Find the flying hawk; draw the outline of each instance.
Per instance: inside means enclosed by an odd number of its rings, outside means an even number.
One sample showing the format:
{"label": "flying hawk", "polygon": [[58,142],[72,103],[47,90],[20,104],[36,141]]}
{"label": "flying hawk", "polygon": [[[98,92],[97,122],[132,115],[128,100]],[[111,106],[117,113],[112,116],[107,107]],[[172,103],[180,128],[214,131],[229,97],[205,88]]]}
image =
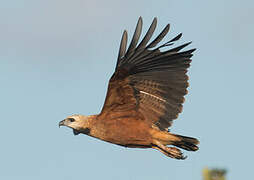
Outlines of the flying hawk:
{"label": "flying hawk", "polygon": [[[161,49],[172,45],[175,41],[179,40],[182,34],[177,35],[176,37],[159,46],[158,45],[166,35],[170,28],[169,23],[153,41],[149,42],[155,30],[157,22],[157,18],[155,18],[141,42],[138,44],[142,29],[142,19],[140,16],[131,42],[126,52],[127,42],[127,32],[124,31],[121,41],[115,72],[110,79],[107,94],[104,105],[100,114],[87,116],[81,115],[73,115],[68,117],[59,123],[59,126],[66,126],[72,128],[75,135],[82,133],[111,143],[126,147],[135,148],[151,148],[156,149],[169,157],[177,159],[184,159],[186,158],[178,147],[190,151],[194,151],[198,150],[199,141],[195,138],[178,135],[170,133],[168,129],[172,124],[172,121],[177,118],[182,109],[182,105],[184,101],[184,97],[187,93],[188,82],[187,70],[190,65],[192,54],[195,50],[180,51],[185,47],[191,43],[187,43],[182,45],[162,52]],[[171,147],[166,146],[171,144]]]}

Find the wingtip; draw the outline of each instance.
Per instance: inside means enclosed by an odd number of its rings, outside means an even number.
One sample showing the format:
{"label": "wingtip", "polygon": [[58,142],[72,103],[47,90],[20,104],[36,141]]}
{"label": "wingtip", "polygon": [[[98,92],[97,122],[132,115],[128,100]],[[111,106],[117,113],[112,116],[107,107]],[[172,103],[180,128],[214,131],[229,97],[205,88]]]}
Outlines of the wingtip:
{"label": "wingtip", "polygon": [[157,24],[157,17],[154,17],[153,22],[152,20],[152,25],[153,23],[156,28]]}
{"label": "wingtip", "polygon": [[168,32],[170,28],[170,24],[167,24],[165,28],[168,29]]}
{"label": "wingtip", "polygon": [[198,49],[196,48],[191,49],[192,52],[190,53],[192,53]]}
{"label": "wingtip", "polygon": [[143,23],[143,19],[142,16],[139,16],[138,22]]}
{"label": "wingtip", "polygon": [[127,30],[124,30],[123,34],[126,35],[127,35]]}
{"label": "wingtip", "polygon": [[124,30],[122,37],[123,42],[124,41],[127,41],[128,37],[128,33],[127,30]]}
{"label": "wingtip", "polygon": [[124,30],[122,37],[122,40],[120,41],[123,41],[127,43],[128,35],[127,30]]}
{"label": "wingtip", "polygon": [[183,33],[179,33],[176,38],[178,38],[175,40],[179,40],[183,35]]}

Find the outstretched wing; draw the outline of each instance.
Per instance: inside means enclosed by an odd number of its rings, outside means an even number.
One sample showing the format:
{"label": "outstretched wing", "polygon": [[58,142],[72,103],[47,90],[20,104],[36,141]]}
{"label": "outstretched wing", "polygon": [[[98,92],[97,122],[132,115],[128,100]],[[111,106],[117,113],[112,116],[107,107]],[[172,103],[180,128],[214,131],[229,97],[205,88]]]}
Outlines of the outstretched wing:
{"label": "outstretched wing", "polygon": [[187,93],[188,81],[187,83],[188,77],[186,74],[187,70],[190,65],[192,53],[195,49],[179,52],[185,47],[191,43],[187,43],[182,45],[162,52],[161,48],[167,47],[173,45],[173,42],[179,40],[182,34],[180,34],[171,40],[159,46],[157,46],[169,31],[169,23],[153,41],[148,44],[156,27],[157,21],[155,17],[148,31],[141,42],[138,44],[139,39],[142,29],[142,19],[140,16],[131,42],[126,52],[127,42],[127,32],[124,31],[121,42],[116,68],[109,82],[108,90],[104,106],[100,115],[106,115],[115,113],[120,114],[128,111],[132,111],[142,115],[145,119],[145,120],[163,130],[165,130],[172,124],[172,120],[176,119],[178,115],[182,110],[182,104],[184,101],[184,97]]}

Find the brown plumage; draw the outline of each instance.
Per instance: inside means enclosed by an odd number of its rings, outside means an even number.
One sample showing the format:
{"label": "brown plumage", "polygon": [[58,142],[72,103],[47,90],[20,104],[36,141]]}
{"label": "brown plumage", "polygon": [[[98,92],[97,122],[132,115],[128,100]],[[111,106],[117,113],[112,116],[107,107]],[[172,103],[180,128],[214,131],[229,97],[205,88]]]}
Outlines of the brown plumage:
{"label": "brown plumage", "polygon": [[[154,19],[148,31],[145,35],[142,41],[138,44],[139,39],[142,29],[142,18],[139,19],[131,42],[126,52],[127,42],[127,32],[124,31],[121,42],[115,71],[109,82],[106,99],[102,110],[100,114],[91,116],[73,115],[60,122],[59,126],[66,126],[72,128],[75,135],[81,133],[89,135],[111,143],[127,147],[152,148],[156,149],[169,157],[180,159],[185,159],[178,147],[190,151],[194,151],[198,150],[198,140],[194,138],[177,135],[168,132],[168,128],[171,126],[172,122],[182,110],[182,105],[184,101],[184,97],[187,93],[188,81],[187,70],[190,65],[193,49],[185,51],[180,51],[190,43],[187,43],[169,50],[161,51],[161,48],[171,46],[175,41],[179,40],[182,34],[180,34],[171,40],[159,46],[157,46],[169,31],[169,23],[163,30],[152,42],[148,43],[149,42],[156,27],[157,19]],[[172,145],[177,147],[170,147],[166,145]]]}

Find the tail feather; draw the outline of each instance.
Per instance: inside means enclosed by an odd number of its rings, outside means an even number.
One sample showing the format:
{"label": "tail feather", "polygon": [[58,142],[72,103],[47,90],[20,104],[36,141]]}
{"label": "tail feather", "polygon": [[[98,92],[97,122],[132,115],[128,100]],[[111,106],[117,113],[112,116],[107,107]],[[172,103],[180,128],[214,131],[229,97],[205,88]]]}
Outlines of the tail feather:
{"label": "tail feather", "polygon": [[199,141],[195,138],[185,136],[177,135],[173,134],[177,137],[180,138],[180,141],[176,141],[172,144],[180,148],[190,151],[196,151],[200,148],[197,146],[199,143]]}

